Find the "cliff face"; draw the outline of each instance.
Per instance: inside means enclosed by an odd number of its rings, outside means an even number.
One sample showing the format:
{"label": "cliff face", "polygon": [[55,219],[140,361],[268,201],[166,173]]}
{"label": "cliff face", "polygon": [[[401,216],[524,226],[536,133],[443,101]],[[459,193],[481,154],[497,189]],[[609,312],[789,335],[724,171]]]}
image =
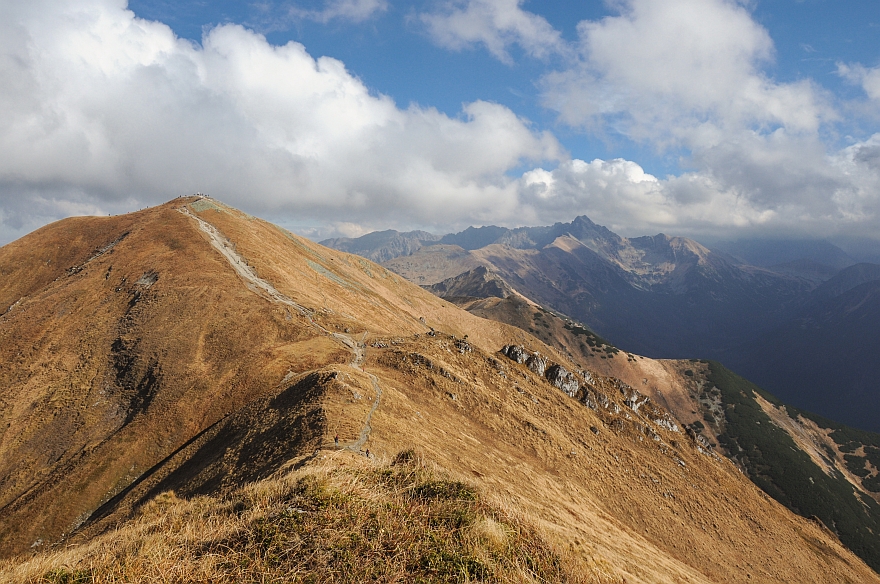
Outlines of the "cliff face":
{"label": "cliff face", "polygon": [[514,327],[468,314],[367,260],[318,246],[207,198],[181,198],[156,208],[115,218],[86,218],[57,222],[0,250],[0,305],[9,307],[0,319],[0,526],[3,555],[48,548],[55,542],[84,542],[126,522],[156,496],[172,489],[179,497],[224,496],[256,481],[317,465],[348,464],[343,454],[362,454],[358,460],[381,468],[402,450],[416,449],[437,468],[480,490],[489,502],[513,511],[563,548],[584,574],[600,574],[608,582],[739,582],[748,577],[777,582],[877,581],[876,575],[826,531],[767,498],[728,461],[703,447],[655,394]]}

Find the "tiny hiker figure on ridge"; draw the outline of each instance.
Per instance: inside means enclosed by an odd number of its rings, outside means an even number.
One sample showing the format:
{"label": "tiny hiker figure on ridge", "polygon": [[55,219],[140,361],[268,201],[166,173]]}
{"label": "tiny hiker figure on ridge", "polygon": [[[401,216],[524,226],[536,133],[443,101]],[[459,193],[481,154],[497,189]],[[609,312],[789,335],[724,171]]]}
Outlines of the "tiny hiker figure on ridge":
{"label": "tiny hiker figure on ridge", "polygon": [[335,446],[338,447],[339,445],[339,436],[337,432],[334,438],[334,440]]}

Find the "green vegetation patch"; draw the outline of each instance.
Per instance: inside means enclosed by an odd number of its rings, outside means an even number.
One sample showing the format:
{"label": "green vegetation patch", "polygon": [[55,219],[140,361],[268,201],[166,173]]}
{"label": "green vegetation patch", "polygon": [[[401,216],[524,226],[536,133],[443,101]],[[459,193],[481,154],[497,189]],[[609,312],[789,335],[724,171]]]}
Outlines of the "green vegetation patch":
{"label": "green vegetation patch", "polygon": [[845,453],[844,458],[848,470],[853,474],[860,477],[867,477],[870,473],[865,466],[866,459],[862,456],[853,455]]}
{"label": "green vegetation patch", "polygon": [[880,475],[876,475],[861,480],[863,487],[869,491],[876,493],[880,492]]}
{"label": "green vegetation patch", "polygon": [[865,446],[864,451],[867,459],[876,469],[880,469],[880,448],[873,446]]}
{"label": "green vegetation patch", "polygon": [[[783,405],[777,399],[747,380],[726,369],[719,363],[712,361],[709,365],[709,381],[720,389],[727,423],[725,432],[718,436],[720,442],[732,457],[744,466],[753,482],[775,499],[793,511],[805,517],[816,516],[838,536],[841,541],[875,570],[880,570],[880,506],[870,497],[857,497],[853,486],[841,476],[833,477],[826,475],[794,442],[789,434],[774,424],[757,402],[754,396],[759,395],[778,406]],[[802,413],[789,406],[791,415]]]}
{"label": "green vegetation patch", "polygon": [[618,353],[619,349],[603,338],[586,328],[572,323],[565,323],[564,328],[579,337],[583,337],[587,344],[594,350],[604,350],[607,354],[614,355]]}

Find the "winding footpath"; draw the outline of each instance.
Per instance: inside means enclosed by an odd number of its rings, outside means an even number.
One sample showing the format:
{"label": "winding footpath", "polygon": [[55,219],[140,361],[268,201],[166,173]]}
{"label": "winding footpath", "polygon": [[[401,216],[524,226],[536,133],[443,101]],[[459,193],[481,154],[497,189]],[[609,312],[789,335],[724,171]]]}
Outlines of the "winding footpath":
{"label": "winding footpath", "polygon": [[369,377],[376,395],[357,440],[343,444],[342,448],[359,453],[372,432],[371,422],[372,416],[380,404],[382,392],[377,376],[365,372],[362,367],[365,357],[365,347],[366,331],[359,342],[344,334],[327,330],[313,318],[313,312],[280,292],[269,282],[259,277],[255,271],[235,250],[235,246],[216,228],[190,211],[187,207],[182,206],[179,211],[195,220],[200,230],[207,234],[210,243],[228,262],[239,276],[243,279],[250,290],[271,301],[290,306],[306,318],[311,326],[325,335],[329,336],[347,348],[352,353],[352,360],[349,366],[364,373]]}

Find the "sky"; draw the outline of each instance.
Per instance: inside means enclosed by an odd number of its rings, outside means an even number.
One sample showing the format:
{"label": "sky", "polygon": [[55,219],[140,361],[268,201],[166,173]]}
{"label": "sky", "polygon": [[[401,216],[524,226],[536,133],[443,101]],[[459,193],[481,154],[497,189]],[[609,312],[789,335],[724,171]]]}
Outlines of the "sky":
{"label": "sky", "polygon": [[871,0],[629,0],[543,2],[516,0],[257,0],[250,2],[191,0],[0,0],[0,245],[66,216],[122,214],[198,191],[318,240],[333,236],[356,236],[378,229],[456,231],[471,225],[545,225],[583,215],[625,236],[664,233],[705,239],[880,237],[880,1]]}

